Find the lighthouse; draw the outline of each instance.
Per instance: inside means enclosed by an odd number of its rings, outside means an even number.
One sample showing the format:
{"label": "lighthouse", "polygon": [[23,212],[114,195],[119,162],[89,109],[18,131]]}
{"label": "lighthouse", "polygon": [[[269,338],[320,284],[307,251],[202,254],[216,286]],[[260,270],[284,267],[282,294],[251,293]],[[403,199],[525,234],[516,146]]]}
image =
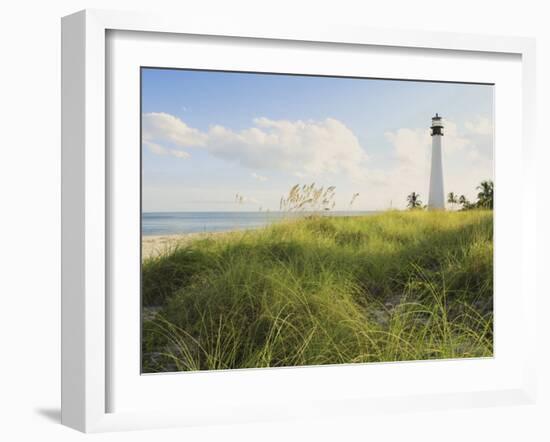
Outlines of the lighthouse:
{"label": "lighthouse", "polygon": [[442,149],[443,126],[441,117],[437,113],[432,119],[431,131],[432,143],[431,168],[429,194],[428,208],[434,210],[441,210],[445,209],[445,199],[443,177]]}

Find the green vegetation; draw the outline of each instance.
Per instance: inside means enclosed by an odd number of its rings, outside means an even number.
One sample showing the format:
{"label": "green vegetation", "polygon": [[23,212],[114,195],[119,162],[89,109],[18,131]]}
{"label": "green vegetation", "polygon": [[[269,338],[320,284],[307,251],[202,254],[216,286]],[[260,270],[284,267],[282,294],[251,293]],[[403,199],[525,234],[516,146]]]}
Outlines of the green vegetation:
{"label": "green vegetation", "polygon": [[455,193],[453,192],[448,193],[447,202],[451,205],[451,209],[454,210],[455,207],[458,202],[459,202],[457,197]]}
{"label": "green vegetation", "polygon": [[281,222],[262,229],[228,234],[196,241],[162,256],[144,260],[142,275],[143,322],[142,361],[144,372],[290,366],[491,356],[493,351],[493,223],[491,210],[472,210],[456,212],[433,212],[413,210],[405,212],[391,211],[372,216],[358,217],[313,216]]}
{"label": "green vegetation", "polygon": [[410,209],[418,209],[422,208],[422,201],[420,200],[420,196],[417,192],[413,192],[407,196],[407,207]]}
{"label": "green vegetation", "polygon": [[494,201],[494,184],[492,180],[483,180],[476,189],[479,191],[477,195],[477,201],[473,204],[467,199],[465,195],[461,195],[457,201],[456,196],[452,191],[448,195],[448,202],[454,206],[454,204],[458,203],[462,206],[461,210],[484,209],[493,210]]}

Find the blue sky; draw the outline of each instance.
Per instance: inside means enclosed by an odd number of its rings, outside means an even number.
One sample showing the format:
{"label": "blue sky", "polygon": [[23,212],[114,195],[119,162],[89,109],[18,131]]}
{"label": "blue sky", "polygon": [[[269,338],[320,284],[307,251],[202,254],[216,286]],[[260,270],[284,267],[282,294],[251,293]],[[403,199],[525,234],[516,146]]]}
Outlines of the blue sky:
{"label": "blue sky", "polygon": [[[493,87],[488,85],[262,74],[155,69],[142,69],[143,211],[205,211],[278,209],[279,199],[293,184],[315,182],[321,185],[336,185],[336,209],[347,210],[352,193],[360,193],[353,207],[357,210],[377,210],[392,207],[405,207],[407,193],[417,191],[427,200],[430,146],[429,127],[432,116],[438,111],[444,117],[446,132],[443,140],[445,191],[474,197],[476,184],[483,179],[492,179],[493,161]],[[243,204],[235,205],[235,193],[245,196]]]}

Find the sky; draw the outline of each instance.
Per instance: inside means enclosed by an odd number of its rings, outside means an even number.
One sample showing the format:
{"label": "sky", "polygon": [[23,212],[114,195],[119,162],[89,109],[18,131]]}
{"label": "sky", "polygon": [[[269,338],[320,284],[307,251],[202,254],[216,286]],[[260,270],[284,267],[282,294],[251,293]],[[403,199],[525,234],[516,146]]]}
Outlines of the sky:
{"label": "sky", "polygon": [[[380,210],[406,207],[406,196],[415,190],[424,204],[428,202],[431,142],[429,127],[436,112],[444,117],[443,156],[444,190],[475,200],[476,187],[482,180],[493,179],[493,85],[372,79],[200,71],[169,69],[142,68],[142,206],[144,212],[193,211],[241,211],[278,210],[281,197],[295,184],[309,184],[313,182],[318,186],[335,186],[335,210]],[[243,197],[241,203],[236,202],[236,193]],[[359,194],[351,207],[350,202],[355,193]]]}

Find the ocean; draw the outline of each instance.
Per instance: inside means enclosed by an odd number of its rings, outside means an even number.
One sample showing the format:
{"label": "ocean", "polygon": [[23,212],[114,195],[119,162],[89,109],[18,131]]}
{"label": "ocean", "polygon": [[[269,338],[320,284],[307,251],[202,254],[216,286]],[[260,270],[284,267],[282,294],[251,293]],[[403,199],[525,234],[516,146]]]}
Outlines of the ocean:
{"label": "ocean", "polygon": [[[142,235],[163,235],[208,232],[216,232],[257,228],[267,225],[288,216],[288,213],[278,212],[261,212],[146,212],[142,213]],[[330,216],[363,216],[378,213],[377,211],[352,211],[348,212],[340,211],[330,212]],[[294,214],[290,216],[303,216],[303,214]]]}

